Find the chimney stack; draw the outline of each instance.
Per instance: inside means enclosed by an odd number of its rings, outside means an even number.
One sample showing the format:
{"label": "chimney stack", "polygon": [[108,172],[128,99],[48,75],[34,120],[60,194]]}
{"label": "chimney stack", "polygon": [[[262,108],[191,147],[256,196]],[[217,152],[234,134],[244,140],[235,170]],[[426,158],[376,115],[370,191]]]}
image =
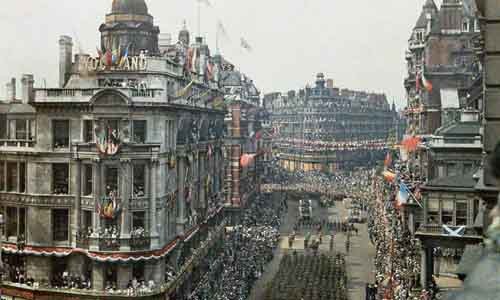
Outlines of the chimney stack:
{"label": "chimney stack", "polygon": [[72,51],[73,45],[72,38],[68,36],[61,36],[59,40],[60,57],[59,66],[59,87],[63,89],[68,80],[71,73],[72,63]]}
{"label": "chimney stack", "polygon": [[34,100],[34,76],[31,74],[24,74],[21,81],[22,83],[22,103],[27,104],[31,104]]}
{"label": "chimney stack", "polygon": [[7,102],[11,102],[16,100],[16,78],[12,78],[11,81],[6,84],[6,100]]}

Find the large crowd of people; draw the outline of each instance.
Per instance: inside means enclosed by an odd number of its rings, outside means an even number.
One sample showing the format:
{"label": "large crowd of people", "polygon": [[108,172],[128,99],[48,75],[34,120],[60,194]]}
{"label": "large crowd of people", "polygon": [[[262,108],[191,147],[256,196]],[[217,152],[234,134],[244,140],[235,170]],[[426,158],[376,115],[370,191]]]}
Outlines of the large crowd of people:
{"label": "large crowd of people", "polygon": [[280,236],[278,229],[281,223],[281,216],[286,210],[285,202],[274,202],[268,201],[263,197],[257,197],[252,203],[250,208],[246,211],[242,219],[242,224],[227,230],[226,239],[224,250],[219,257],[211,262],[208,273],[203,278],[200,283],[188,299],[195,300],[245,300],[249,295],[253,285],[261,276],[265,267],[274,258],[274,251],[278,244]]}

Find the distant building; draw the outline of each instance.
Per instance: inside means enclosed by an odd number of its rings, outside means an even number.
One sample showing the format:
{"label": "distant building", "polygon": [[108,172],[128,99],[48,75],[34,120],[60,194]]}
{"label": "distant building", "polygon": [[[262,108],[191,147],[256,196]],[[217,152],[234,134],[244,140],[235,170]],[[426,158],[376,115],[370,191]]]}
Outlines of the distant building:
{"label": "distant building", "polygon": [[395,140],[400,127],[399,117],[393,104],[392,108],[384,94],[371,93],[338,88],[333,86],[333,80],[325,80],[324,74],[318,73],[314,87],[307,87],[298,91],[290,91],[286,94],[276,93],[267,94],[264,98],[264,105],[271,115],[272,125],[276,134],[275,151],[279,152],[280,162],[283,167],[290,170],[319,171],[331,173],[343,169],[348,169],[358,166],[366,165],[367,161],[375,162],[383,158],[389,136],[393,135]]}

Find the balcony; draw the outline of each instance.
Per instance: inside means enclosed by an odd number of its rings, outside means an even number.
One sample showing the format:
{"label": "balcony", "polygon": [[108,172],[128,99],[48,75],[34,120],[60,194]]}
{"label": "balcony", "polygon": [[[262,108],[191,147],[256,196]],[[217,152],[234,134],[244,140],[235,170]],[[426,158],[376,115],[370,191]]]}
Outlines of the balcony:
{"label": "balcony", "polygon": [[480,231],[476,228],[470,227],[466,227],[462,230],[459,230],[460,226],[448,226],[449,230],[445,229],[444,225],[434,224],[428,224],[426,225],[422,225],[417,229],[416,235],[423,236],[437,236],[455,238],[461,238],[478,239],[482,240],[482,235]]}
{"label": "balcony", "polygon": [[[39,89],[35,90],[35,103],[50,103],[69,102],[88,103],[92,97],[99,92],[109,88],[99,88],[82,89]],[[142,89],[113,87],[112,89],[120,92],[135,102],[166,102],[167,96],[162,89],[150,89],[148,88]]]}
{"label": "balcony", "polygon": [[7,139],[0,139],[0,148],[4,147],[7,148],[32,148],[35,146],[36,142],[32,140],[27,140]]}
{"label": "balcony", "polygon": [[99,238],[98,241],[99,250],[102,251],[119,251],[120,249],[121,243],[120,238],[108,237],[104,237],[106,238]]}
{"label": "balcony", "polygon": [[149,250],[151,247],[151,238],[149,237],[144,237],[131,237],[131,239],[129,241],[130,249],[133,251],[142,251]]}

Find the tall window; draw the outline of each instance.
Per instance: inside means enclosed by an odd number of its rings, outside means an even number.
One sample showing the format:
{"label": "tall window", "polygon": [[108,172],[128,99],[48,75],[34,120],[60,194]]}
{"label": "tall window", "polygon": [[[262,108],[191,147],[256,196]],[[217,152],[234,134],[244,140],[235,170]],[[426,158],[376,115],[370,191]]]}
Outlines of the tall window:
{"label": "tall window", "polygon": [[168,149],[174,148],[175,138],[175,128],[174,124],[175,124],[173,120],[168,120],[166,121],[165,136],[165,142],[166,148],[170,148]]}
{"label": "tall window", "polygon": [[26,164],[23,162],[19,162],[19,192],[21,193],[25,193],[26,191]]}
{"label": "tall window", "polygon": [[69,141],[70,137],[69,132],[69,120],[54,120],[53,123],[53,146],[55,149],[60,148],[68,148],[69,146]]}
{"label": "tall window", "polygon": [[132,227],[136,229],[137,228],[145,228],[145,212],[143,211],[139,212],[134,212],[133,215],[132,223]]}
{"label": "tall window", "polygon": [[6,190],[5,189],[5,178],[6,172],[5,161],[0,161],[0,191]]}
{"label": "tall window", "polygon": [[456,225],[459,226],[466,226],[467,224],[467,201],[465,200],[457,200],[456,203]]}
{"label": "tall window", "polygon": [[83,123],[83,140],[86,144],[87,143],[93,142],[94,138],[93,139],[94,135],[93,120],[84,120]]}
{"label": "tall window", "polygon": [[145,184],[145,165],[134,165],[133,168],[133,179],[134,197],[144,197],[146,193]]}
{"label": "tall window", "polygon": [[92,165],[88,164],[85,164],[83,168],[83,172],[84,172],[83,176],[84,180],[83,185],[83,195],[86,196],[92,195],[93,185],[93,172]]}
{"label": "tall window", "polygon": [[10,192],[17,192],[18,168],[17,170],[18,166],[17,162],[7,162],[7,191]]}
{"label": "tall window", "polygon": [[18,140],[26,140],[28,139],[27,128],[27,120],[13,120],[15,123],[16,132],[15,132],[17,141]]}
{"label": "tall window", "polygon": [[6,238],[8,239],[11,237],[17,237],[17,226],[18,220],[17,207],[7,207],[6,218]]}
{"label": "tall window", "polygon": [[428,224],[439,224],[439,201],[437,200],[428,200],[427,205],[428,206],[427,213],[428,220],[427,221]]}
{"label": "tall window", "polygon": [[53,164],[53,193],[56,194],[68,194],[69,192],[69,165],[67,164]]}
{"label": "tall window", "polygon": [[67,209],[54,209],[52,212],[52,221],[53,241],[60,242],[69,241],[69,213]]}
{"label": "tall window", "polygon": [[106,196],[109,196],[111,192],[114,192],[116,196],[118,193],[118,170],[116,167],[108,166],[105,171],[106,181]]}
{"label": "tall window", "polygon": [[91,228],[93,224],[92,223],[92,211],[83,211],[83,221],[82,228],[86,230],[89,228]]}
{"label": "tall window", "polygon": [[448,199],[442,201],[442,224],[449,225],[453,225],[454,204],[454,200],[448,200]]}
{"label": "tall window", "polygon": [[7,118],[6,114],[0,114],[0,139],[7,139],[8,135],[7,134]]}
{"label": "tall window", "polygon": [[147,122],[144,120],[134,120],[133,123],[133,134],[134,142],[142,144],[146,142],[147,134]]}

